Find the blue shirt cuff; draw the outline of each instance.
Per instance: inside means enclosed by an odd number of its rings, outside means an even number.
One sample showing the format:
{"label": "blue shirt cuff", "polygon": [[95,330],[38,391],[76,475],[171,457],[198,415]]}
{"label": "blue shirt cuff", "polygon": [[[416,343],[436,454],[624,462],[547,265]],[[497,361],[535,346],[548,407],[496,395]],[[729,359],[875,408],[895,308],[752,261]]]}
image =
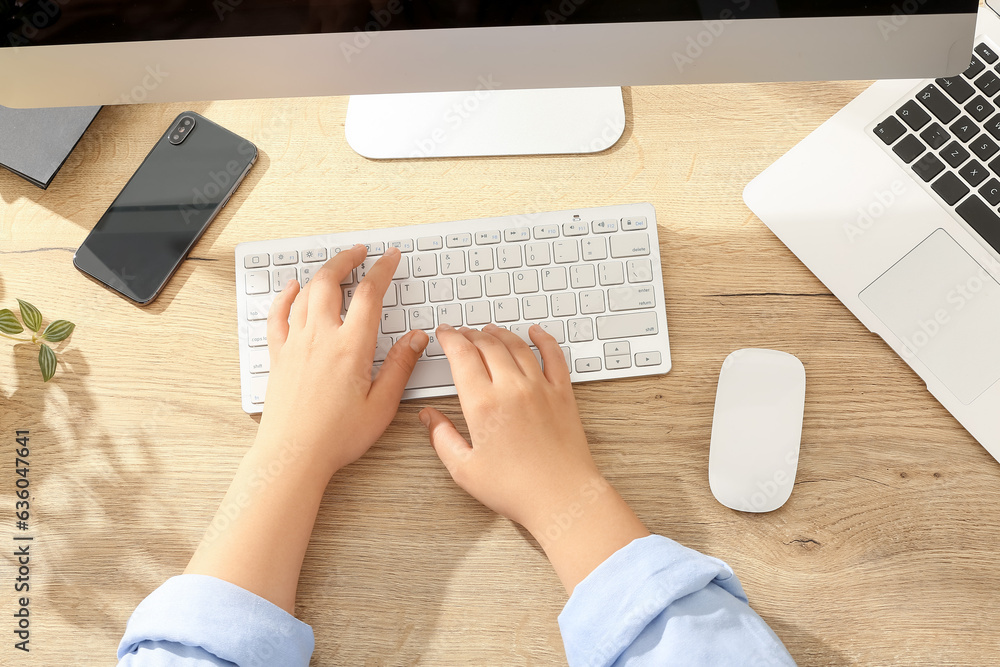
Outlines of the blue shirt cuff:
{"label": "blue shirt cuff", "polygon": [[215,658],[219,664],[231,663],[245,667],[260,665],[307,666],[314,648],[314,638],[312,628],[272,603],[234,584],[206,575],[186,574],[170,578],[141,602],[131,616],[117,652],[119,660],[142,649],[154,649],[156,653],[171,652],[170,645],[176,645],[175,657],[193,655],[189,647],[204,651],[208,660]]}
{"label": "blue shirt cuff", "polygon": [[747,603],[746,595],[730,567],[722,561],[685,547],[663,536],[651,535],[634,541],[612,555],[577,585],[558,619],[570,665],[610,665],[634,642],[645,629],[673,603],[714,583],[742,603]]}

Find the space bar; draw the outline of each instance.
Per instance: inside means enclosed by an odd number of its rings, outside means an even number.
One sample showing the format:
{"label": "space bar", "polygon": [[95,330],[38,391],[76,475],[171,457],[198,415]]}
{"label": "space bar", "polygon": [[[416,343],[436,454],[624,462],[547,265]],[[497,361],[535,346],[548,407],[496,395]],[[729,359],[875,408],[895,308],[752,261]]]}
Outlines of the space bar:
{"label": "space bar", "polygon": [[414,389],[450,386],[454,384],[448,359],[420,360],[415,366],[414,370],[407,384],[405,389]]}
{"label": "space bar", "polygon": [[973,195],[956,207],[956,211],[986,242],[1000,253],[1000,217],[978,197]]}

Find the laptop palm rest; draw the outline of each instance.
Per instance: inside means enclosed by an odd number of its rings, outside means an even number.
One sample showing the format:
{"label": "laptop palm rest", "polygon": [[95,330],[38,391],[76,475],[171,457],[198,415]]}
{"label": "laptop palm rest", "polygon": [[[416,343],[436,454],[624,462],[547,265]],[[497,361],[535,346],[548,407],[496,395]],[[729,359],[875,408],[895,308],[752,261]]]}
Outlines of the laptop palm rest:
{"label": "laptop palm rest", "polygon": [[906,356],[907,351],[918,358],[962,403],[968,405],[1000,378],[1000,284],[943,229],[937,229],[859,294],[861,300],[906,347],[901,352]]}

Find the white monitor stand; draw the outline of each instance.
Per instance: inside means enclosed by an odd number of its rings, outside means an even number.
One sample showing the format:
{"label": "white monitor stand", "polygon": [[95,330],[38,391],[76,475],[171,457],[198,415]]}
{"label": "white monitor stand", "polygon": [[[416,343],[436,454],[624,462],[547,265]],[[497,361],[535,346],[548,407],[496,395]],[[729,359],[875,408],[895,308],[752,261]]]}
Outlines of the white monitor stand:
{"label": "white monitor stand", "polygon": [[616,144],[625,129],[625,113],[621,89],[617,87],[515,90],[491,90],[487,80],[479,90],[466,92],[361,95],[349,98],[345,131],[348,144],[362,156],[376,159],[596,153]]}

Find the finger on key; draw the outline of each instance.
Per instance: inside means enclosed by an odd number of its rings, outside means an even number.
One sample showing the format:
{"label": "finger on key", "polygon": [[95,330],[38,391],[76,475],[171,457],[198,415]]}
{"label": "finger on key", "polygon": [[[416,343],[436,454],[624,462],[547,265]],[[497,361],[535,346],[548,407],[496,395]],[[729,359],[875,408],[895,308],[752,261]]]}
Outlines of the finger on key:
{"label": "finger on key", "polygon": [[524,375],[530,378],[542,377],[542,370],[537,358],[520,336],[506,329],[493,325],[488,325],[482,330],[499,339],[504,344]]}
{"label": "finger on key", "polygon": [[359,244],[335,255],[320,268],[307,286],[308,302],[300,304],[296,308],[302,307],[304,316],[311,318],[315,315],[325,322],[338,325],[342,322],[341,313],[343,302],[343,294],[341,282],[367,257],[366,247]]}
{"label": "finger on key", "polygon": [[544,368],[544,375],[553,385],[570,385],[570,373],[562,350],[554,337],[537,324],[533,324],[529,329],[529,336],[540,351]]}
{"label": "finger on key", "polygon": [[494,325],[487,325],[483,331],[471,330],[465,332],[465,336],[478,348],[486,363],[487,368],[494,382],[504,375],[524,375],[504,343],[498,338],[485,331]]}
{"label": "finger on key", "polygon": [[455,329],[450,325],[441,323],[436,330],[437,337],[449,363],[457,393],[461,397],[487,390],[492,383],[484,361],[478,349],[471,341],[467,339],[463,332]]}
{"label": "finger on key", "polygon": [[287,338],[289,330],[289,313],[292,303],[300,292],[297,280],[290,280],[285,287],[272,303],[269,309],[267,317],[267,333],[269,353],[272,362]]}
{"label": "finger on key", "polygon": [[344,325],[369,338],[372,349],[374,349],[382,314],[382,304],[387,290],[398,265],[401,255],[400,249],[388,248],[382,257],[378,259],[355,290],[348,313],[344,320]]}

